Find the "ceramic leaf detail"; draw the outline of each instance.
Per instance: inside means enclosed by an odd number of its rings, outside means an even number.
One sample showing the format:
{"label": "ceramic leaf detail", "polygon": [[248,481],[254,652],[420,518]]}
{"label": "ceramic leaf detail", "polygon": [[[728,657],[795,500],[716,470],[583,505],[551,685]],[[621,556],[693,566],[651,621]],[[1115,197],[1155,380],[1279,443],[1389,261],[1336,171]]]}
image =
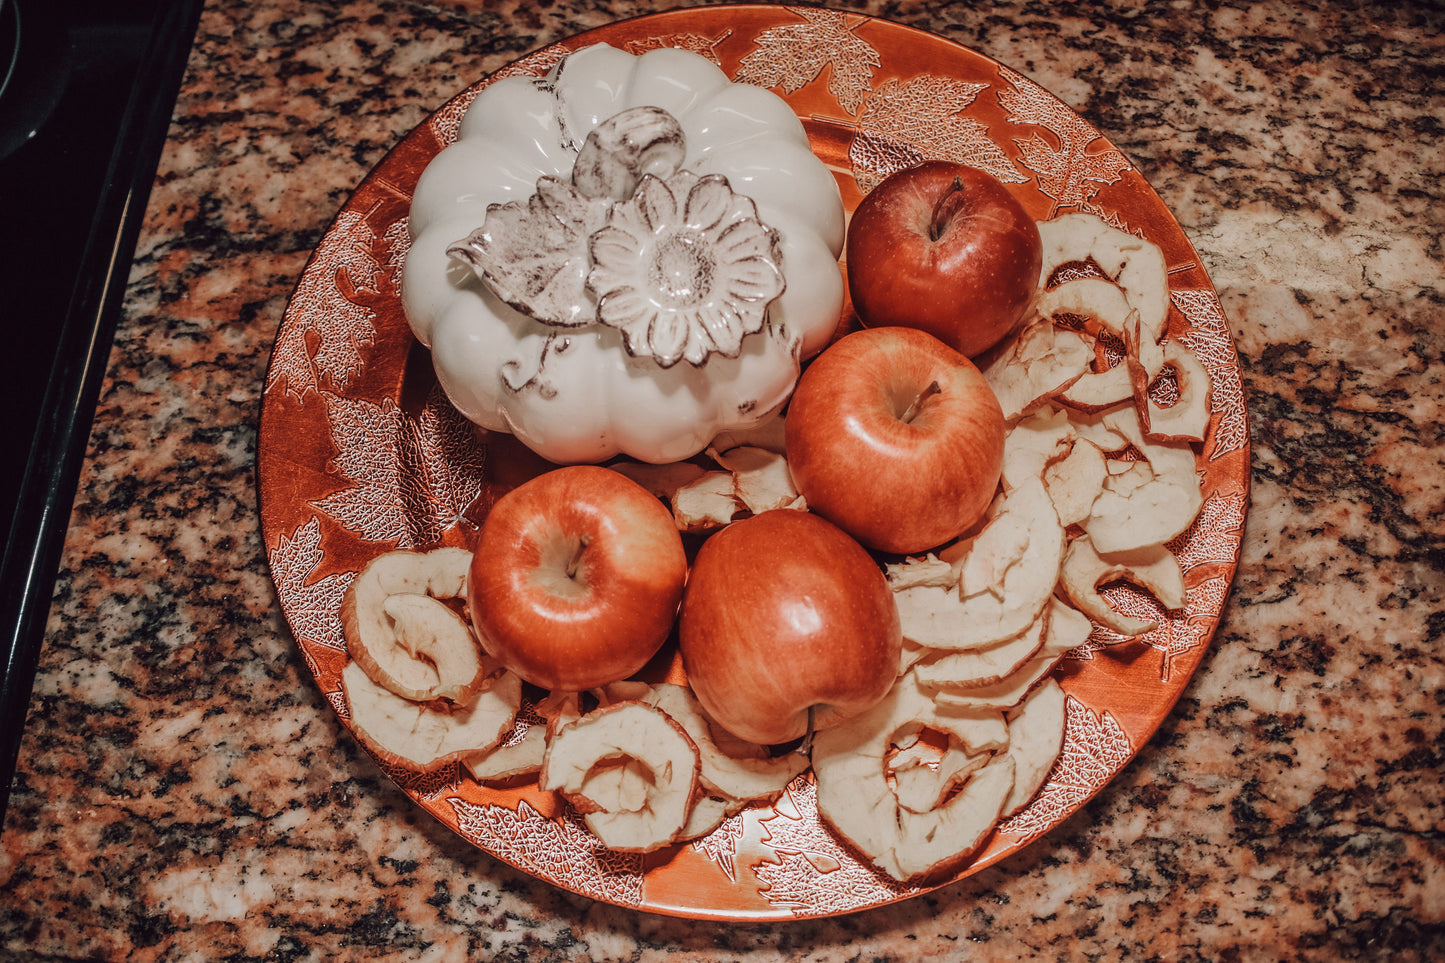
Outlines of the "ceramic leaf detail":
{"label": "ceramic leaf detail", "polygon": [[1234,562],[1246,511],[1246,500],[1242,493],[1213,493],[1206,498],[1195,521],[1188,530],[1169,543],[1168,547],[1176,556],[1184,573],[1202,565],[1215,564],[1229,564]]}
{"label": "ceramic leaf detail", "polygon": [[717,47],[731,36],[734,31],[727,29],[715,37],[696,33],[684,33],[638,39],[627,42],[626,49],[636,56],[652,50],[666,48],[674,48],[687,50],[705,57],[716,64],[721,64],[721,59],[717,53]]}
{"label": "ceramic leaf detail", "polygon": [[1026,180],[990,135],[987,124],[962,114],[989,85],[933,75],[924,75],[905,81],[889,79],[870,95],[858,122],[859,130],[850,147],[849,156],[855,179],[866,192],[890,174],[928,160],[947,160],[985,170],[1002,182],[1022,182]]}
{"label": "ceramic leaf detail", "polygon": [[461,834],[507,862],[535,875],[566,879],[569,887],[578,893],[624,905],[636,905],[641,902],[642,858],[635,854],[619,853],[607,849],[585,828],[570,818],[556,819],[545,817],[525,801],[519,802],[516,811],[504,806],[477,804],[451,796],[448,800],[457,817]]}
{"label": "ceramic leaf detail", "polygon": [[742,815],[735,815],[726,819],[708,835],[693,842],[693,848],[718,866],[731,882],[737,882],[736,858],[739,844],[743,838],[745,830],[745,823]]}
{"label": "ceramic leaf detail", "polygon": [[761,32],[754,41],[758,49],[741,59],[734,81],[791,93],[819,77],[826,68],[830,68],[829,90],[844,110],[856,114],[871,89],[874,71],[881,63],[879,52],[853,32],[856,26],[866,21],[840,12],[820,9],[789,7],[788,11],[802,18],[803,22],[769,28]]}
{"label": "ceramic leaf detail", "polygon": [[1068,696],[1065,707],[1065,738],[1062,752],[1047,780],[1034,799],[1023,811],[999,823],[998,832],[1020,836],[1035,836],[1054,826],[1105,784],[1127,761],[1134,750],[1127,734],[1108,711],[1096,712],[1073,696]]}
{"label": "ceramic leaf detail", "polygon": [[1087,151],[1088,146],[1102,137],[1088,123],[1041,87],[1014,71],[1000,66],[1000,74],[1011,86],[998,92],[999,103],[1011,113],[1010,122],[1043,127],[1051,137],[1037,132],[1028,137],[1013,139],[1020,150],[1022,164],[1034,172],[1041,190],[1055,201],[1055,208],[1073,207],[1086,208],[1101,186],[1118,181],[1131,164],[1120,152],[1112,148],[1097,152]]}
{"label": "ceramic leaf detail", "polygon": [[437,543],[445,531],[456,526],[482,489],[483,450],[470,439],[470,427],[436,391],[417,419],[410,418],[388,397],[378,403],[325,394],[335,454],[331,463],[337,473],[353,483],[312,503],[345,527],[368,541],[393,542],[399,547],[418,547]]}
{"label": "ceramic leaf detail", "polygon": [[378,286],[383,273],[374,256],[369,242],[375,238],[360,214],[348,211],[338,217],[334,229],[327,233],[313,255],[313,263],[300,280],[277,339],[267,377],[267,390],[281,386],[298,399],[308,390],[320,390],[324,384],[338,390],[347,387],[365,364],[364,350],[374,344],[376,313],[370,302],[379,295]]}
{"label": "ceramic leaf detail", "polygon": [[754,874],[767,885],[759,894],[772,904],[811,914],[844,912],[911,892],[912,888],[896,883],[862,864],[824,828],[817,810],[815,785],[808,776],[795,779],[778,802],[772,815],[762,819],[763,842],[775,855],[754,867]]}
{"label": "ceramic leaf detail", "polygon": [[1193,350],[1210,375],[1210,407],[1217,419],[1212,428],[1212,448],[1208,451],[1211,461],[1245,448],[1248,442],[1248,427],[1237,354],[1220,304],[1212,292],[1201,290],[1177,290],[1170,293],[1175,305],[1190,322],[1191,330],[1179,339]]}
{"label": "ceramic leaf detail", "polygon": [[269,561],[279,600],[291,615],[290,624],[298,641],[340,650],[345,648],[344,632],[339,612],[342,597],[354,578],[354,573],[334,574],[312,581],[312,575],[323,558],[320,519],[313,517],[289,537],[283,535],[269,553]]}

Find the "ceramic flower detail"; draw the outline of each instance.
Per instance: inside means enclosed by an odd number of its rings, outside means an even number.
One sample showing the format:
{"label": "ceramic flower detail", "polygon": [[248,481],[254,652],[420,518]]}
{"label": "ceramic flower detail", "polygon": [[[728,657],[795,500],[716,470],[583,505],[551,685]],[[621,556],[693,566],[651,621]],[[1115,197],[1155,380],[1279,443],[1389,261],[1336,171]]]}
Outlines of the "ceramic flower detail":
{"label": "ceramic flower detail", "polygon": [[651,356],[664,368],[683,360],[701,366],[712,352],[736,358],[745,336],[762,329],[769,305],[785,288],[778,234],[758,220],[754,202],[732,191],[726,178],[719,175],[700,176],[684,169],[666,180],[645,175],[631,200],[613,206],[607,226],[592,236],[590,249],[593,264],[586,286],[597,297],[599,322],[620,329],[630,354]]}
{"label": "ceramic flower detail", "polygon": [[841,320],[844,292],[838,261],[845,235],[845,212],[835,176],[813,152],[805,127],[791,106],[767,89],[732,83],[716,64],[690,52],[665,47],[638,56],[601,44],[571,52],[543,78],[512,76],[486,82],[456,127],[456,140],[429,161],[413,191],[401,290],[406,316],[448,398],[463,415],[488,432],[508,432],[553,463],[599,462],[620,454],[649,462],[674,462],[701,452],[720,432],[754,426],[786,404],[803,362],[826,346]]}

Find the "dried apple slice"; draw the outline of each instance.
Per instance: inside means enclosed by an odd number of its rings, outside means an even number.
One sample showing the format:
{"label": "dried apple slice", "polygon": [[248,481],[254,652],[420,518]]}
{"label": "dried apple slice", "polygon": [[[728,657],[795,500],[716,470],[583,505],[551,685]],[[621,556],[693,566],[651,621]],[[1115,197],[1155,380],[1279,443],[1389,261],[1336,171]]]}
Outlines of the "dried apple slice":
{"label": "dried apple slice", "polygon": [[1064,392],[1082,377],[1088,374],[1095,353],[1087,338],[1076,331],[1058,327],[1046,316],[1026,328],[1010,346],[987,364],[982,372],[1000,403],[1006,423],[1012,423],[1051,398]]}
{"label": "dried apple slice", "polygon": [[893,879],[906,881],[952,865],[975,851],[993,827],[1013,783],[1013,762],[1007,753],[998,753],[943,804],[922,814],[903,807],[889,784],[885,763],[897,737],[922,724],[954,735],[962,720],[935,713],[933,700],[919,688],[911,673],[902,676],[888,696],[868,712],[817,734],[812,749],[819,812],[824,822]]}
{"label": "dried apple slice", "polygon": [[1030,660],[1043,645],[1048,620],[1040,616],[1021,633],[1013,638],[987,647],[958,652],[948,652],[918,664],[913,668],[920,685],[926,689],[964,689],[992,685],[1002,681]]}
{"label": "dried apple slice", "polygon": [[992,710],[1006,710],[1018,705],[1036,684],[1042,680],[1068,651],[1084,643],[1092,632],[1092,624],[1087,617],[1066,603],[1055,598],[1050,601],[1046,615],[1047,627],[1044,643],[1035,655],[1021,668],[1002,681],[994,685],[967,689],[939,690],[934,696],[940,713],[952,714],[959,713],[969,714]]}
{"label": "dried apple slice", "polygon": [[786,424],[784,415],[780,411],[749,428],[734,428],[725,430],[715,437],[708,447],[711,452],[725,452],[743,446],[755,447],[780,454],[786,454],[785,438]]}
{"label": "dried apple slice", "polygon": [[1043,784],[1062,750],[1066,721],[1065,706],[1066,696],[1061,686],[1054,679],[1048,679],[1034,688],[1024,700],[1007,714],[1009,737],[1008,753],[1014,762],[1014,783],[1001,814],[1007,818],[1023,809]]}
{"label": "dried apple slice", "polygon": [[[696,788],[700,763],[696,747],[680,726],[660,709],[638,702],[625,702],[597,709],[572,724],[553,730],[539,780],[540,789],[559,792],[579,809],[588,828],[609,849],[626,852],[650,852],[674,842],[685,828]],[[608,776],[607,770],[626,769],[633,761],[639,765],[630,772]],[[589,793],[589,777],[601,780],[592,784]]]}
{"label": "dried apple slice", "polygon": [[1077,436],[1077,431],[1067,411],[1049,406],[1034,412],[1013,427],[1006,438],[1001,475],[1006,488],[1014,489],[1041,478],[1048,467],[1068,455]]}
{"label": "dried apple slice", "polygon": [[1189,348],[1171,340],[1163,348],[1163,364],[1174,370],[1179,396],[1173,405],[1164,408],[1148,397],[1147,386],[1137,394],[1144,399],[1142,422],[1146,435],[1155,440],[1179,442],[1198,442],[1203,440],[1208,428],[1210,413],[1210,375],[1195,354]]}
{"label": "dried apple slice", "polygon": [[1038,224],[1043,250],[1040,286],[1045,287],[1056,270],[1065,264],[1091,260],[1123,290],[1131,307],[1139,312],[1143,335],[1156,343],[1161,340],[1166,328],[1170,304],[1167,267],[1161,248],[1148,241],[1112,227],[1095,215],[1080,212],[1060,216]]}
{"label": "dried apple slice", "polygon": [[901,808],[914,813],[922,813],[935,809],[946,802],[949,797],[966,779],[989,761],[991,753],[983,751],[971,752],[954,736],[946,736],[946,744],[940,751],[921,740],[914,740],[911,745],[902,745],[886,762],[893,779],[893,790]]}
{"label": "dried apple slice", "polygon": [[773,509],[787,507],[799,498],[799,492],[794,484],[786,460],[782,454],[758,447],[740,446],[727,451],[713,453],[714,459],[734,476],[734,495],[754,515]]}
{"label": "dried apple slice", "polygon": [[773,757],[767,748],[743,741],[715,725],[687,686],[668,683],[650,684],[625,682],[605,688],[605,695],[610,700],[622,695],[657,708],[679,724],[696,746],[700,759],[699,781],[703,789],[710,794],[740,804],[776,798],[796,776],[809,766],[807,755],[793,752]]}
{"label": "dried apple slice", "polygon": [[1157,621],[1137,618],[1115,611],[1099,592],[1097,587],[1109,581],[1126,580],[1151,592],[1167,610],[1176,610],[1184,606],[1185,586],[1177,558],[1162,545],[1148,546],[1125,553],[1103,556],[1089,537],[1085,536],[1072,541],[1061,571],[1060,584],[1071,601],[1085,614],[1121,634],[1128,636],[1140,635],[1157,627]]}
{"label": "dried apple slice", "polygon": [[471,552],[456,548],[441,548],[426,552],[401,550],[385,553],[371,560],[351,583],[343,597],[340,612],[349,654],[373,680],[401,697],[421,702],[442,697],[458,703],[467,702],[484,680],[480,648],[463,620],[437,599],[464,597]]}
{"label": "dried apple slice", "polygon": [[708,531],[726,526],[743,507],[736,497],[734,475],[728,471],[709,471],[681,487],[673,495],[672,508],[679,529],[689,532]]}
{"label": "dried apple slice", "polygon": [[931,586],[947,588],[955,587],[957,583],[957,575],[952,565],[930,553],[921,557],[910,557],[901,562],[886,564],[885,571],[890,588],[895,591],[921,586]]}
{"label": "dried apple slice", "polygon": [[497,745],[513,726],[521,697],[521,680],[509,671],[490,678],[469,702],[444,710],[407,699],[374,681],[358,662],[352,661],[341,672],[342,690],[352,724],[362,742],[386,763],[423,772]]}
{"label": "dried apple slice", "polygon": [[517,741],[480,752],[470,753],[462,757],[461,762],[478,782],[501,781],[539,772],[544,758],[551,728],[567,724],[580,718],[577,692],[555,692],[542,699],[536,707],[536,712],[545,722],[529,725]]}
{"label": "dried apple slice", "polygon": [[1081,524],[1091,515],[1095,501],[1103,489],[1108,472],[1104,454],[1097,446],[1086,440],[1077,440],[1066,458],[1049,465],[1043,472],[1043,479],[1059,517],[1060,523],[1066,527]]}

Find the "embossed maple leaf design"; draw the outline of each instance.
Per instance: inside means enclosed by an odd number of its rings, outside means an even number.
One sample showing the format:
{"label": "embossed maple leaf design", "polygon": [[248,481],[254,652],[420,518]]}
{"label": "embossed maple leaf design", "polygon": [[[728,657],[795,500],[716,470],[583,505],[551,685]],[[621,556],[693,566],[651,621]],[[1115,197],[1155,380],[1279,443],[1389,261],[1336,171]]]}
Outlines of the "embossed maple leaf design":
{"label": "embossed maple leaf design", "polygon": [[1009,122],[1043,127],[1052,137],[1036,132],[1028,138],[1015,138],[1024,166],[1035,172],[1040,188],[1055,201],[1055,208],[1074,207],[1091,210],[1090,203],[1102,185],[1116,182],[1131,165],[1121,153],[1112,148],[1092,153],[1086,148],[1101,137],[1085,121],[1041,87],[1009,68],[1000,67],[1000,76],[1010,84],[1010,89],[998,91],[998,101],[1010,113]]}
{"label": "embossed maple leaf design", "polygon": [[1213,448],[1208,451],[1210,459],[1215,460],[1230,453],[1243,450],[1248,442],[1248,429],[1241,377],[1236,350],[1221,306],[1212,292],[1200,290],[1178,290],[1170,292],[1174,304],[1190,322],[1191,330],[1179,339],[1182,343],[1191,348],[1209,373],[1211,382],[1210,396],[1211,410],[1219,416],[1212,435]]}
{"label": "embossed maple leaf design", "polygon": [[515,812],[506,806],[477,804],[451,796],[448,800],[457,815],[461,834],[500,858],[542,878],[562,883],[575,892],[625,905],[639,905],[642,894],[642,856],[608,851],[591,833],[570,818],[554,819],[543,816],[525,801],[520,801]]}
{"label": "embossed maple leaf design", "polygon": [[816,785],[805,776],[793,781],[771,815],[760,821],[765,834],[762,843],[772,849],[776,857],[756,865],[754,874],[767,885],[759,894],[771,904],[799,911],[825,914],[843,912],[893,899],[914,889],[891,882],[857,861],[824,827],[817,812]]}
{"label": "embossed maple leaf design", "polygon": [[738,846],[744,836],[745,822],[741,815],[736,815],[726,819],[710,834],[692,843],[694,849],[718,866],[731,882],[737,882],[736,861]]}
{"label": "embossed maple leaf design", "polygon": [[1179,560],[1181,568],[1186,572],[1201,565],[1230,563],[1234,560],[1246,511],[1245,497],[1242,492],[1212,494],[1207,497],[1191,527],[1167,545]]}
{"label": "embossed maple leaf design", "polygon": [[1073,696],[1067,696],[1065,711],[1066,715],[1064,745],[1058,761],[1034,800],[1023,811],[999,823],[999,833],[1029,837],[1043,833],[1054,826],[1112,778],[1130,757],[1133,749],[1126,732],[1106,710],[1097,713]]}
{"label": "embossed maple leaf design", "polygon": [[364,350],[374,344],[376,313],[371,303],[379,295],[378,282],[385,272],[371,253],[375,236],[359,212],[344,212],[318,246],[297,287],[275,345],[267,378],[267,390],[283,384],[288,393],[298,398],[327,384],[335,391],[346,388],[365,363]]}
{"label": "embossed maple leaf design", "polygon": [[473,441],[469,424],[435,388],[417,419],[410,418],[388,397],[378,403],[324,393],[335,454],[331,463],[337,472],[353,483],[312,504],[367,541],[395,542],[398,547],[421,547],[439,542],[444,532],[467,520],[463,516],[482,490],[483,449]]}
{"label": "embossed maple leaf design", "polygon": [[630,40],[626,43],[626,49],[636,56],[652,50],[667,48],[674,48],[687,50],[705,57],[716,64],[721,64],[721,59],[717,52],[717,47],[731,36],[733,31],[728,29],[719,35],[712,37],[695,33],[683,33]]}
{"label": "embossed maple leaf design", "polygon": [[290,536],[283,535],[268,553],[274,584],[292,630],[298,641],[340,650],[345,650],[344,630],[339,614],[342,597],[354,578],[354,573],[334,574],[312,581],[311,576],[323,558],[320,518],[313,517]]}
{"label": "embossed maple leaf design", "polygon": [[850,161],[856,181],[867,192],[888,175],[927,160],[943,160],[966,164],[987,171],[1003,182],[1021,182],[1028,179],[1017,170],[1004,152],[990,136],[987,124],[962,114],[989,85],[934,75],[922,75],[906,81],[891,78],[870,95],[858,122],[859,130],[850,147]]}
{"label": "embossed maple leaf design", "polygon": [[803,19],[802,23],[771,27],[761,32],[755,40],[756,50],[741,59],[734,81],[781,90],[789,94],[819,77],[826,68],[830,68],[829,91],[846,112],[855,115],[870,91],[874,70],[882,64],[878,51],[853,32],[866,18],[850,17],[839,11],[788,6],[787,11]]}

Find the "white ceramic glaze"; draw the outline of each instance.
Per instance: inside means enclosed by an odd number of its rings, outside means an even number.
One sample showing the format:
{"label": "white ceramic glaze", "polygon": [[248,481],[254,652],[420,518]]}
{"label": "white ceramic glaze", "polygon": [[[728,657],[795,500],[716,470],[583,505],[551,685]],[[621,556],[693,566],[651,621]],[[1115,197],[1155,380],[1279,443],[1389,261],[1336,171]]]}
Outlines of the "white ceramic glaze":
{"label": "white ceramic glaze", "polygon": [[[676,461],[700,451],[720,431],[753,425],[787,401],[802,360],[822,349],[839,321],[844,293],[837,261],[844,239],[844,209],[834,176],[811,150],[801,122],[784,100],[761,88],[733,84],[710,60],[684,51],[664,48],[637,57],[601,44],[572,53],[544,79],[505,78],[484,88],[459,125],[458,139],[427,166],[414,193],[409,224],[413,239],[403,271],[402,296],[409,323],[419,340],[430,348],[439,383],[467,418],[489,430],[511,432],[541,455],[558,463],[597,462],[619,454],[654,462]],[[753,255],[767,247],[784,277],[776,298],[757,266],[732,269],[733,289],[756,293],[761,300],[729,314],[749,326],[739,339],[720,337],[710,351],[641,350],[635,311],[610,311],[614,323],[548,324],[506,303],[465,261],[447,253],[483,226],[492,205],[529,203],[544,176],[571,184],[573,166],[591,131],[624,111],[643,106],[661,108],[679,123],[686,143],[679,186],[720,174],[746,203],[732,204],[729,217],[744,220],[752,211],[772,241],[764,246],[750,226]],[[593,266],[566,262],[581,291]],[[616,258],[606,280],[616,286]]]}

